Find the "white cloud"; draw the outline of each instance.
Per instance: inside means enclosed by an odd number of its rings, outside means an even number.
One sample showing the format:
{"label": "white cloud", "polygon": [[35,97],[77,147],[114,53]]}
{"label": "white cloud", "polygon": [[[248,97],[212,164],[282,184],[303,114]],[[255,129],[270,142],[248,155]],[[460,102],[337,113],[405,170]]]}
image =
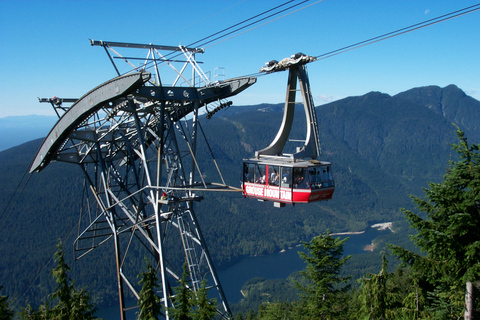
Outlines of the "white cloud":
{"label": "white cloud", "polygon": [[332,96],[322,95],[318,95],[314,97],[314,101],[321,104],[328,103],[334,100],[334,97]]}

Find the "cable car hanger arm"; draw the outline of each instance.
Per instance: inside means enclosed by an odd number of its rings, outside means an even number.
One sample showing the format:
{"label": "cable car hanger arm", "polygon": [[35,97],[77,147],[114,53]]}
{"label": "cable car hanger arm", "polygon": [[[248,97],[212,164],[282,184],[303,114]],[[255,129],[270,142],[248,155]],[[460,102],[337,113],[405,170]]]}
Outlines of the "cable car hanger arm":
{"label": "cable car hanger arm", "polygon": [[282,123],[276,137],[270,145],[263,149],[255,152],[255,157],[259,158],[262,156],[287,156],[283,154],[283,150],[290,134],[293,122],[296,101],[297,79],[301,90],[306,119],[306,133],[305,142],[302,147],[298,147],[295,154],[289,155],[291,159],[317,159],[321,152],[319,140],[319,136],[318,125],[306,67],[305,65],[310,62],[315,61],[316,57],[311,57],[302,53],[298,53],[288,58],[286,58],[278,62],[274,60],[267,63],[265,67],[261,68],[259,72],[271,73],[280,71],[289,70],[289,74],[287,88],[287,92]]}

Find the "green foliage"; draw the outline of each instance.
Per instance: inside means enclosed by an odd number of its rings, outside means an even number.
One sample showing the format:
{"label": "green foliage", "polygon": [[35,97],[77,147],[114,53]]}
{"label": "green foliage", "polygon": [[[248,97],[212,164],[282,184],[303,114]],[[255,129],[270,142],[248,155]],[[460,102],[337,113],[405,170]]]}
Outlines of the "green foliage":
{"label": "green foliage", "polygon": [[304,312],[304,306],[298,303],[294,302],[277,302],[273,303],[265,303],[260,306],[258,313],[257,320],[295,320],[306,319]]}
{"label": "green foliage", "polygon": [[457,134],[460,143],[453,145],[453,149],[458,153],[460,159],[456,162],[452,161],[441,183],[429,183],[429,188],[425,190],[425,199],[412,196],[413,201],[416,205],[418,210],[426,214],[426,218],[409,210],[403,210],[405,216],[417,233],[411,238],[419,248],[427,254],[423,256],[397,246],[391,246],[393,252],[410,265],[428,284],[430,303],[427,307],[441,318],[452,316],[458,317],[463,313],[464,305],[465,285],[467,281],[475,282],[480,280],[480,234],[478,230],[480,226],[480,160],[479,145],[469,145],[463,132],[458,129]]}
{"label": "green foliage", "polygon": [[61,241],[59,241],[57,252],[55,254],[56,267],[52,270],[52,274],[57,284],[56,291],[53,292],[51,296],[51,302],[53,303],[57,300],[57,304],[50,308],[46,307],[50,314],[49,318],[62,320],[71,319],[94,319],[94,316],[96,309],[90,301],[90,294],[84,289],[76,290],[73,281],[68,276],[69,267],[65,261],[65,257]]}
{"label": "green foliage", "polygon": [[384,253],[383,258],[382,269],[378,275],[374,274],[369,274],[365,277],[359,280],[361,283],[361,291],[358,298],[361,302],[361,306],[358,312],[359,317],[362,317],[374,319],[384,319],[387,309],[387,294],[386,286],[389,275],[387,270],[388,264]]}
{"label": "green foliage", "polygon": [[206,281],[203,280],[199,288],[195,293],[190,288],[188,279],[189,275],[187,263],[185,262],[183,266],[183,271],[182,276],[179,280],[179,285],[174,288],[175,295],[173,301],[174,306],[168,309],[169,316],[175,320],[188,320],[192,319],[199,320],[209,320],[214,318],[217,312],[217,308],[216,307],[217,303],[216,299],[208,299],[208,291],[206,287]]}
{"label": "green foliage", "polygon": [[146,258],[147,271],[138,275],[140,279],[139,284],[143,286],[139,294],[140,298],[138,302],[140,306],[139,315],[139,320],[156,320],[161,314],[161,310],[162,308],[160,298],[156,295],[155,290],[158,286],[157,282],[158,280],[155,270]]}
{"label": "green foliage", "polygon": [[305,261],[307,265],[305,270],[301,272],[305,281],[297,282],[301,292],[301,296],[306,306],[305,313],[312,319],[336,319],[344,310],[344,304],[339,298],[341,293],[349,288],[345,285],[348,281],[350,277],[342,277],[339,275],[342,267],[351,256],[343,257],[343,245],[348,239],[333,238],[329,231],[316,237],[309,243],[303,242],[304,247],[310,252],[307,253],[299,252],[300,257]]}
{"label": "green foliage", "polygon": [[25,320],[43,320],[48,319],[47,312],[45,305],[41,305],[38,309],[34,309],[29,303],[24,309],[23,307],[19,313],[19,315],[20,319]]}
{"label": "green foliage", "polygon": [[194,301],[192,303],[194,307],[191,313],[193,319],[198,320],[208,320],[213,319],[216,314],[217,310],[217,300],[213,298],[208,300],[208,291],[206,287],[206,282],[204,279],[201,283],[199,290],[194,293],[193,298]]}
{"label": "green foliage", "polygon": [[396,309],[401,306],[401,301],[404,299],[402,295],[399,296],[399,278],[392,280],[394,274],[388,273],[388,263],[385,252],[382,257],[382,268],[379,274],[367,274],[364,278],[360,279],[361,285],[360,292],[357,298],[359,305],[357,313],[358,317],[364,319],[386,319],[391,318],[396,313]]}
{"label": "green foliage", "polygon": [[0,286],[0,320],[8,320],[13,319],[13,312],[10,308],[9,306],[8,297],[6,296],[1,295],[1,292],[3,288],[3,286]]}
{"label": "green foliage", "polygon": [[187,320],[191,319],[191,314],[193,294],[189,287],[188,282],[189,273],[188,270],[187,263],[184,263],[182,276],[179,280],[179,285],[174,288],[175,296],[173,300],[174,306],[168,309],[169,316],[175,320]]}
{"label": "green foliage", "polygon": [[73,281],[69,278],[68,273],[71,269],[66,263],[61,240],[59,241],[55,255],[54,255],[56,266],[52,271],[52,275],[57,285],[55,290],[48,298],[45,304],[40,306],[38,310],[33,309],[30,305],[23,309],[20,315],[22,319],[41,319],[68,320],[72,319],[79,320],[87,320],[96,319],[94,316],[96,309],[90,301],[90,295],[85,289],[79,290],[75,289]]}
{"label": "green foliage", "polygon": [[72,282],[71,281],[68,276],[68,272],[70,271],[70,267],[66,263],[64,258],[64,254],[61,241],[59,241],[57,248],[58,249],[54,256],[54,258],[57,264],[55,268],[52,271],[52,275],[57,285],[55,291],[51,296],[52,300],[57,298],[58,304],[53,308],[55,309],[54,313],[58,315],[59,319],[63,319],[68,318],[70,303],[72,299],[73,291],[73,284],[68,284]]}
{"label": "green foliage", "polygon": [[241,290],[244,296],[244,298],[237,304],[232,306],[232,312],[235,314],[241,313],[246,314],[251,310],[258,310],[261,305],[264,304],[274,303],[279,301],[288,302],[298,301],[299,297],[297,288],[296,287],[296,282],[300,277],[299,273],[294,273],[286,279],[271,279],[255,278],[251,279],[244,284]]}

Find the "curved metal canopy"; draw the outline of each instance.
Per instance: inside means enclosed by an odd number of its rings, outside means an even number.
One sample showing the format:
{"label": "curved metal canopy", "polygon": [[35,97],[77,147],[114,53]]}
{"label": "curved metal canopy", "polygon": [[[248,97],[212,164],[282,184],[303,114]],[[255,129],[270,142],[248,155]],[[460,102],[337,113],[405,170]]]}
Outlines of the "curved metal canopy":
{"label": "curved metal canopy", "polygon": [[53,160],[57,150],[65,141],[78,125],[105,104],[117,98],[128,94],[141,87],[144,83],[150,79],[150,73],[140,73],[142,72],[125,75],[115,78],[100,85],[90,91],[74,103],[63,115],[52,129],[43,142],[34,159],[30,168],[30,172],[36,171],[40,171]]}
{"label": "curved metal canopy", "polygon": [[[69,138],[93,142],[105,142],[109,136],[104,132],[100,133],[91,129],[86,121],[97,113],[113,111],[126,106],[127,97],[131,96],[138,100],[142,100],[144,104],[149,101],[166,104],[166,110],[173,121],[177,121],[194,111],[195,103],[203,105],[238,94],[256,82],[256,77],[241,77],[213,83],[203,87],[181,87],[147,86],[147,82],[150,78],[150,73],[138,72],[114,78],[104,83],[90,91],[74,103],[61,117],[43,142],[34,159],[30,168],[30,172],[43,170],[51,161],[57,160],[77,163],[84,162],[85,154],[70,151],[58,151],[67,145]],[[90,158],[96,158],[95,153],[90,153]]]}

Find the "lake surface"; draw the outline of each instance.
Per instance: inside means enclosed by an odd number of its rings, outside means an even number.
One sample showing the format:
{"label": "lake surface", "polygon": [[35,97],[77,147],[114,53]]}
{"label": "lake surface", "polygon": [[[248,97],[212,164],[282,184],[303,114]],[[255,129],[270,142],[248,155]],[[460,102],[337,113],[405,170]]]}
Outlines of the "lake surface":
{"label": "lake surface", "polygon": [[[291,273],[305,269],[305,262],[298,256],[298,251],[303,251],[303,246],[299,246],[282,252],[270,254],[265,256],[249,257],[226,269],[217,273],[228,301],[231,304],[238,303],[242,296],[240,291],[243,285],[249,280],[255,277],[260,277],[266,279],[286,279]],[[343,239],[347,237],[351,238],[344,244],[344,254],[346,255],[362,253],[367,245],[370,245],[374,239],[381,235],[392,232],[389,229],[385,230],[381,230],[374,228],[368,228],[364,233],[352,235],[343,235],[335,236]]]}
{"label": "lake surface", "polygon": [[[303,246],[299,246],[288,250],[263,256],[249,257],[245,258],[234,265],[217,273],[228,301],[231,304],[236,304],[242,299],[241,290],[242,286],[249,280],[255,277],[260,277],[266,279],[285,279],[293,272],[305,269],[305,262],[298,256],[298,251],[303,250]],[[343,235],[335,236],[343,239],[347,237],[351,238],[344,244],[344,254],[347,255],[365,252],[365,247],[371,244],[374,239],[380,236],[391,232],[389,229],[381,230],[374,228],[368,228],[364,233],[351,235]],[[98,311],[96,315],[106,320],[115,319],[119,319],[118,305]],[[132,306],[137,302],[131,302]],[[136,310],[131,312],[134,314]]]}

